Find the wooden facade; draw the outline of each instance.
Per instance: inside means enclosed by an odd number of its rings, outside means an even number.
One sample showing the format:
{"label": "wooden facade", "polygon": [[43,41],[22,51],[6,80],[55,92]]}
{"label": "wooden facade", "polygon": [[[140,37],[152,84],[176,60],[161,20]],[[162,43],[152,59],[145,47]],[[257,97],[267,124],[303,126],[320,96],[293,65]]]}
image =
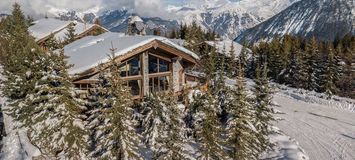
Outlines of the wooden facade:
{"label": "wooden facade", "polygon": [[[151,42],[137,48],[121,56],[115,58],[115,60],[120,66],[120,75],[121,77],[131,89],[131,92],[135,99],[140,99],[154,93],[169,91],[171,88],[175,93],[179,93],[184,87],[193,87],[188,85],[190,80],[194,82],[194,84],[199,83],[198,78],[192,75],[187,73],[190,70],[199,65],[198,59],[197,59],[190,55],[157,40]],[[110,63],[106,63],[76,75],[79,77],[73,82],[78,90],[86,91],[91,89],[97,81],[99,74],[99,68],[107,68]]]}

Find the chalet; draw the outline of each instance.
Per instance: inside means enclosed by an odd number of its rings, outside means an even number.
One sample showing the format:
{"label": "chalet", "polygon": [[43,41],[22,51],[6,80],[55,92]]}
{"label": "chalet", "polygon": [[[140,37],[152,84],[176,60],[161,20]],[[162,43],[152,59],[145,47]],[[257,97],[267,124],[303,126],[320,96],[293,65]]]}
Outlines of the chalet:
{"label": "chalet", "polygon": [[57,19],[49,18],[43,18],[45,19],[41,19],[34,22],[34,25],[30,26],[29,29],[30,34],[34,37],[36,41],[41,47],[45,49],[45,44],[46,42],[50,37],[52,33],[56,39],[61,42],[63,41],[67,32],[67,27],[68,29],[69,25],[74,25],[75,32],[76,36],[76,40],[90,35],[98,35],[105,32],[108,32],[108,30],[96,24],[90,24],[82,23],[75,21],[62,21]]}
{"label": "chalet", "polygon": [[118,33],[108,32],[97,36],[89,36],[76,41],[64,47],[65,54],[69,57],[68,62],[74,66],[68,72],[76,78],[73,82],[78,90],[85,92],[91,88],[93,84],[97,83],[99,72],[99,66],[104,67],[108,65],[110,52],[110,48],[115,48],[115,61],[120,65],[120,74],[122,78],[131,89],[135,98],[142,98],[156,92],[164,92],[172,89],[175,93],[179,92],[185,87],[192,85],[196,85],[199,83],[198,78],[194,78],[194,74],[191,72],[195,67],[199,65],[199,57],[194,53],[166,38],[155,36],[130,36]]}

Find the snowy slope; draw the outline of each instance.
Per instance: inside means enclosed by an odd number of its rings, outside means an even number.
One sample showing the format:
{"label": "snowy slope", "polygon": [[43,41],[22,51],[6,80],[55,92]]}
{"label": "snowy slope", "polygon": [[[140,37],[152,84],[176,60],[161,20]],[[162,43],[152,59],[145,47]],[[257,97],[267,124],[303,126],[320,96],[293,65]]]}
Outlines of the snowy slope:
{"label": "snowy slope", "polygon": [[281,106],[276,108],[286,114],[278,115],[284,120],[282,120],[274,124],[277,126],[288,135],[296,139],[305,150],[311,159],[328,160],[326,159],[343,160],[351,160],[355,159],[355,118],[355,113],[342,110],[339,110],[322,105],[316,104],[312,104],[281,94],[276,94],[274,100]]}
{"label": "snowy slope", "polygon": [[[296,145],[298,142],[300,147],[295,147],[290,144],[275,152],[268,153],[265,158],[277,159],[283,157],[280,159],[302,159],[308,155],[310,160],[351,160],[355,159],[355,130],[355,100],[335,96],[328,100],[325,95],[300,89],[296,89],[274,84],[276,93],[275,93],[273,101],[275,108],[279,113],[275,115],[278,121],[273,124],[287,135],[292,138]],[[229,85],[234,85],[235,81],[227,78],[226,83]],[[247,80],[247,87],[250,89],[253,85],[252,80]],[[289,144],[290,142],[282,142],[282,138],[278,137],[279,144]]]}
{"label": "snowy slope", "polygon": [[302,37],[309,38],[313,36],[322,40],[335,40],[336,38],[341,37],[348,33],[355,34],[355,2],[352,0],[302,0],[294,4],[285,10],[275,16],[251,29],[249,29],[235,39],[236,41],[254,43],[263,40],[269,40],[277,36],[288,34],[296,35]]}

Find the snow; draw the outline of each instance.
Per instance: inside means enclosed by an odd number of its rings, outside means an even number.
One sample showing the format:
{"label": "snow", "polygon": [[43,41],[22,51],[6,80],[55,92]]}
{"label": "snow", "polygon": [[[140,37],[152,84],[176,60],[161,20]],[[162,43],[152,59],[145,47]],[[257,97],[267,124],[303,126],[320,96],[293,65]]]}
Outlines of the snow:
{"label": "snow", "polygon": [[[92,28],[98,25],[94,24],[86,24],[75,21],[63,21],[56,19],[52,18],[49,18],[45,19],[40,19],[34,22],[35,23],[34,25],[29,27],[29,32],[34,36],[36,41],[40,40],[48,36],[53,33],[56,39],[62,41],[66,37],[65,34],[67,33],[67,29],[68,25],[72,23],[76,25],[74,26],[75,30],[75,35],[79,35]],[[104,28],[103,29],[107,31],[109,31]]]}
{"label": "snow", "polygon": [[76,41],[64,47],[64,51],[67,56],[69,56],[68,63],[75,65],[69,71],[70,74],[75,74],[83,72],[89,69],[97,66],[103,63],[108,62],[110,53],[111,44],[112,42],[113,47],[117,49],[114,56],[120,56],[126,54],[131,51],[139,47],[149,43],[153,41],[157,40],[168,45],[188,54],[194,58],[199,60],[199,57],[194,53],[179,45],[174,43],[168,39],[163,37],[153,36],[124,36],[120,33],[108,32],[98,36],[89,36]]}
{"label": "snow", "polygon": [[294,139],[284,134],[279,128],[275,127],[273,127],[273,133],[269,136],[270,140],[271,143],[275,144],[272,151],[263,154],[260,159],[278,159],[297,160],[309,160],[309,158],[303,149],[300,147],[298,142]]}
{"label": "snow", "polygon": [[[79,23],[77,21],[75,27],[74,25],[75,30],[75,34],[78,35],[79,35],[90,29],[95,26],[97,25],[93,24],[89,24]],[[66,36],[65,34],[67,33],[67,29],[64,29],[59,32],[55,34],[55,38],[59,40],[64,40]]]}
{"label": "snow", "polygon": [[[288,87],[274,84],[278,89],[274,96],[273,103],[278,113],[275,118],[279,121],[274,122],[274,125],[281,130],[284,135],[291,137],[288,142],[282,142],[288,138],[278,135],[271,135],[271,141],[276,141],[279,146],[278,148],[285,148],[278,151],[269,153],[267,157],[274,157],[271,159],[307,159],[308,154],[309,159],[324,160],[328,159],[341,160],[351,160],[355,159],[355,129],[355,100],[336,96],[329,99],[323,94]],[[227,78],[226,83],[229,85],[234,85],[235,81]],[[247,85],[250,90],[253,84],[252,80],[247,80]],[[292,146],[293,144],[299,146],[299,147]]]}
{"label": "snow", "polygon": [[224,40],[222,41],[206,41],[207,44],[211,46],[216,46],[217,50],[218,53],[222,53],[223,55],[223,50],[225,46],[226,55],[227,54],[228,56],[231,50],[231,46],[233,42],[234,49],[234,53],[235,57],[239,57],[240,54],[242,50],[243,46],[240,44],[231,40]]}
{"label": "snow", "polygon": [[286,96],[281,93],[275,95],[275,101],[281,105],[277,109],[285,113],[278,116],[285,120],[283,120],[275,124],[277,126],[287,134],[296,139],[309,155],[310,159],[326,159],[349,160],[355,159],[355,140],[355,113],[344,110],[341,110],[319,104],[311,104],[301,100]]}
{"label": "snow", "polygon": [[133,16],[129,17],[130,19],[128,23],[131,24],[135,23],[136,22],[143,22],[143,20],[138,16]]}
{"label": "snow", "polygon": [[[28,160],[32,159],[32,157],[41,155],[41,153],[38,148],[37,148],[30,143],[25,130],[23,129],[19,129],[18,127],[18,123],[14,122],[12,118],[13,117],[11,117],[5,113],[3,113],[4,116],[4,120],[6,135],[3,139],[1,143],[2,146],[0,154],[0,159],[11,160],[15,160],[19,159],[24,160]],[[6,104],[6,99],[2,97],[0,97],[0,107],[1,107],[3,111],[7,109]],[[0,73],[0,80],[1,78],[1,72]],[[1,67],[0,70],[1,71]]]}
{"label": "snow", "polygon": [[62,30],[66,27],[72,22],[68,21],[61,21],[56,19],[48,18],[46,19],[41,19],[34,22],[35,23],[34,25],[29,27],[29,32],[34,36],[36,41],[37,41],[48,36],[52,33],[54,33],[58,32]]}

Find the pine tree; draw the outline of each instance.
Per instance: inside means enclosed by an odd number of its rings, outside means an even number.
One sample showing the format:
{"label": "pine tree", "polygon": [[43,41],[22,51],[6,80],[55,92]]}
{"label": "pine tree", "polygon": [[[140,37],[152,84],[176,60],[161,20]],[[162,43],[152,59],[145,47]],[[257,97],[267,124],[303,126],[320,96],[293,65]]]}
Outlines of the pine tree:
{"label": "pine tree", "polygon": [[[238,70],[238,63],[239,63],[240,63],[241,67],[244,68],[245,71],[244,72],[245,72],[248,66],[248,59],[247,55],[248,57],[248,52],[247,48],[243,46],[240,54],[238,58],[238,62],[237,64],[236,62],[236,68],[234,69]],[[239,73],[236,73],[236,75],[239,75]],[[246,73],[242,73],[244,74]]]}
{"label": "pine tree", "polygon": [[160,36],[162,35],[160,28],[156,28],[155,30],[154,28],[153,35]]}
{"label": "pine tree", "polygon": [[338,45],[336,50],[338,55],[342,55],[342,60],[343,62],[340,67],[341,69],[338,82],[337,81],[337,86],[339,90],[339,94],[342,96],[351,97],[349,98],[354,98],[355,96],[354,89],[355,91],[355,81],[354,83],[355,75],[354,67],[355,63],[354,61],[355,57],[355,36],[353,36],[353,38],[346,43],[344,42]]}
{"label": "pine tree", "polygon": [[47,40],[46,40],[44,45],[46,49],[47,48],[49,51],[53,51],[58,49],[62,46],[60,46],[60,42],[54,37],[54,34],[51,34]]}
{"label": "pine tree", "polygon": [[187,29],[187,25],[185,24],[181,24],[180,27],[180,38],[182,39],[186,39]]}
{"label": "pine tree", "polygon": [[307,81],[305,89],[310,90],[316,90],[319,88],[317,75],[319,67],[318,66],[319,58],[318,60],[319,54],[319,52],[318,43],[314,37],[306,44],[305,56],[304,58],[305,62],[305,66],[307,71]]}
{"label": "pine tree", "polygon": [[286,69],[285,73],[283,75],[284,78],[283,78],[286,83],[291,84],[292,87],[300,88],[304,88],[306,87],[305,84],[307,83],[306,76],[307,78],[307,73],[304,60],[303,57],[304,52],[302,51],[300,41],[297,39],[296,39],[291,43],[293,44],[291,47],[289,57],[289,61],[290,61],[288,66]]}
{"label": "pine tree", "polygon": [[64,41],[66,45],[67,44],[74,42],[76,38],[75,24],[73,23],[72,22],[69,26],[68,24],[67,33],[65,33],[65,37]]}
{"label": "pine tree", "polygon": [[34,25],[34,21],[33,17],[29,16],[27,16],[27,21],[26,19],[27,23],[27,26],[31,26]]}
{"label": "pine tree", "polygon": [[44,64],[37,64],[33,67],[33,63],[42,63],[42,59],[45,55],[39,48],[33,38],[29,35],[25,17],[22,12],[19,5],[15,2],[12,15],[5,19],[0,31],[1,55],[2,59],[0,61],[4,71],[3,76],[7,78],[1,82],[3,84],[2,88],[3,93],[8,99],[10,110],[8,111],[18,122],[23,122],[30,117],[24,115],[32,111],[24,103],[25,97],[32,92],[35,87],[35,84],[41,76],[38,71],[42,70]]}
{"label": "pine tree", "polygon": [[151,96],[146,100],[143,106],[144,110],[143,114],[144,116],[142,124],[144,132],[142,133],[144,142],[147,146],[150,149],[154,152],[158,152],[158,148],[162,147],[162,143],[158,142],[162,137],[166,129],[163,127],[166,127],[165,124],[167,120],[166,118],[167,116],[166,109],[167,111],[166,105],[161,102],[162,101],[160,97],[158,96]]}
{"label": "pine tree", "polygon": [[125,160],[130,159],[140,159],[140,156],[138,152],[138,144],[140,139],[136,132],[135,125],[132,117],[133,113],[130,89],[125,85],[120,77],[119,72],[119,65],[114,60],[114,49],[111,49],[112,53],[110,64],[112,66],[107,69],[109,74],[105,74],[105,79],[107,79],[107,87],[105,87],[105,92],[109,96],[100,103],[108,107],[101,108],[102,116],[104,124],[100,132],[97,132],[97,138],[96,142],[98,146],[96,151],[92,155],[102,157],[108,159],[121,159]]}
{"label": "pine tree", "polygon": [[337,92],[337,88],[335,83],[338,81],[338,77],[339,77],[338,71],[339,71],[337,58],[334,49],[333,45],[330,42],[328,45],[327,43],[327,48],[325,53],[326,53],[323,59],[322,68],[320,78],[320,91],[325,92],[329,97],[333,95],[333,94]]}
{"label": "pine tree", "polygon": [[211,80],[215,79],[217,70],[217,63],[218,55],[216,50],[216,46],[212,47],[211,50],[206,46],[204,51],[206,55],[203,59],[203,63],[205,70],[207,80]]}
{"label": "pine tree", "polygon": [[216,97],[209,92],[199,97],[200,98],[199,102],[203,102],[200,104],[202,105],[197,108],[198,110],[194,118],[196,125],[195,124],[196,141],[200,144],[199,148],[200,154],[197,159],[207,159],[205,160],[214,159],[226,159],[227,157],[223,147],[224,140],[221,137],[222,127],[220,123],[219,119],[217,115],[218,112],[216,106]]}
{"label": "pine tree", "polygon": [[[285,67],[284,65],[284,61],[286,61],[282,58],[282,54],[280,44],[280,40],[279,38],[275,38],[269,45],[268,44],[266,49],[267,51],[267,58],[268,66],[270,69],[270,76],[274,78],[272,79],[278,80],[278,77],[279,75]],[[286,49],[286,46],[281,47],[283,48]],[[262,64],[265,61],[261,61]]]}
{"label": "pine tree", "polygon": [[86,128],[87,128],[89,133],[88,142],[89,147],[88,148],[90,157],[97,158],[103,155],[106,150],[105,144],[100,143],[100,136],[104,136],[103,132],[107,130],[105,124],[109,121],[107,117],[106,118],[104,113],[106,109],[110,107],[106,100],[110,98],[107,88],[109,87],[109,83],[104,69],[100,67],[99,77],[97,83],[93,84],[93,88],[89,90],[88,98],[87,99],[86,106],[88,109],[86,114],[88,115]]}
{"label": "pine tree", "polygon": [[250,99],[247,95],[245,86],[245,82],[243,74],[244,70],[239,63],[238,75],[237,82],[235,88],[230,91],[229,94],[228,110],[229,116],[228,121],[227,119],[226,133],[228,145],[230,148],[230,156],[234,159],[242,160],[257,159],[258,154],[257,154],[260,149],[258,146],[255,128],[252,123],[253,121],[253,116],[254,112],[251,103],[249,103]]}
{"label": "pine tree", "polygon": [[180,117],[181,113],[181,108],[178,107],[177,101],[174,97],[170,96],[168,96],[172,94],[162,95],[161,100],[162,100],[160,104],[164,105],[165,109],[164,112],[166,112],[165,123],[163,123],[164,127],[162,128],[164,129],[158,136],[160,137],[158,141],[161,145],[160,146],[155,154],[154,159],[161,159],[174,160],[189,159],[190,157],[186,152],[184,148],[184,141],[186,138],[185,134],[184,123]]}
{"label": "pine tree", "polygon": [[271,149],[270,146],[269,138],[268,137],[271,132],[271,123],[274,119],[273,120],[273,115],[274,111],[271,107],[272,93],[269,83],[267,73],[267,66],[265,63],[262,67],[258,67],[256,72],[256,76],[254,90],[255,98],[254,102],[256,103],[254,105],[255,109],[255,121],[253,122],[255,127],[257,131],[257,137],[259,141],[259,147],[262,147],[261,148],[260,152],[267,151],[265,150]]}
{"label": "pine tree", "polygon": [[178,38],[177,31],[174,29],[173,29],[170,34],[169,38],[174,39]]}
{"label": "pine tree", "polygon": [[227,68],[228,76],[231,78],[235,77],[238,66],[237,63],[237,59],[235,53],[234,41],[233,43],[232,41],[230,48],[229,54],[230,58],[230,62],[227,64]]}
{"label": "pine tree", "polygon": [[[83,120],[80,119],[80,115],[86,108],[80,105],[79,101],[75,97],[74,89],[69,77],[68,70],[71,66],[67,64],[63,51],[59,54],[50,53],[49,58],[47,59],[38,59],[43,60],[46,65],[43,71],[40,71],[41,77],[36,83],[33,93],[26,96],[25,103],[32,111],[26,114],[30,118],[26,124],[29,129],[29,138],[35,145],[39,147],[44,154],[50,155],[63,158],[77,159],[86,157],[86,147],[87,149],[86,140],[87,136]],[[33,66],[38,65],[35,61]]]}

